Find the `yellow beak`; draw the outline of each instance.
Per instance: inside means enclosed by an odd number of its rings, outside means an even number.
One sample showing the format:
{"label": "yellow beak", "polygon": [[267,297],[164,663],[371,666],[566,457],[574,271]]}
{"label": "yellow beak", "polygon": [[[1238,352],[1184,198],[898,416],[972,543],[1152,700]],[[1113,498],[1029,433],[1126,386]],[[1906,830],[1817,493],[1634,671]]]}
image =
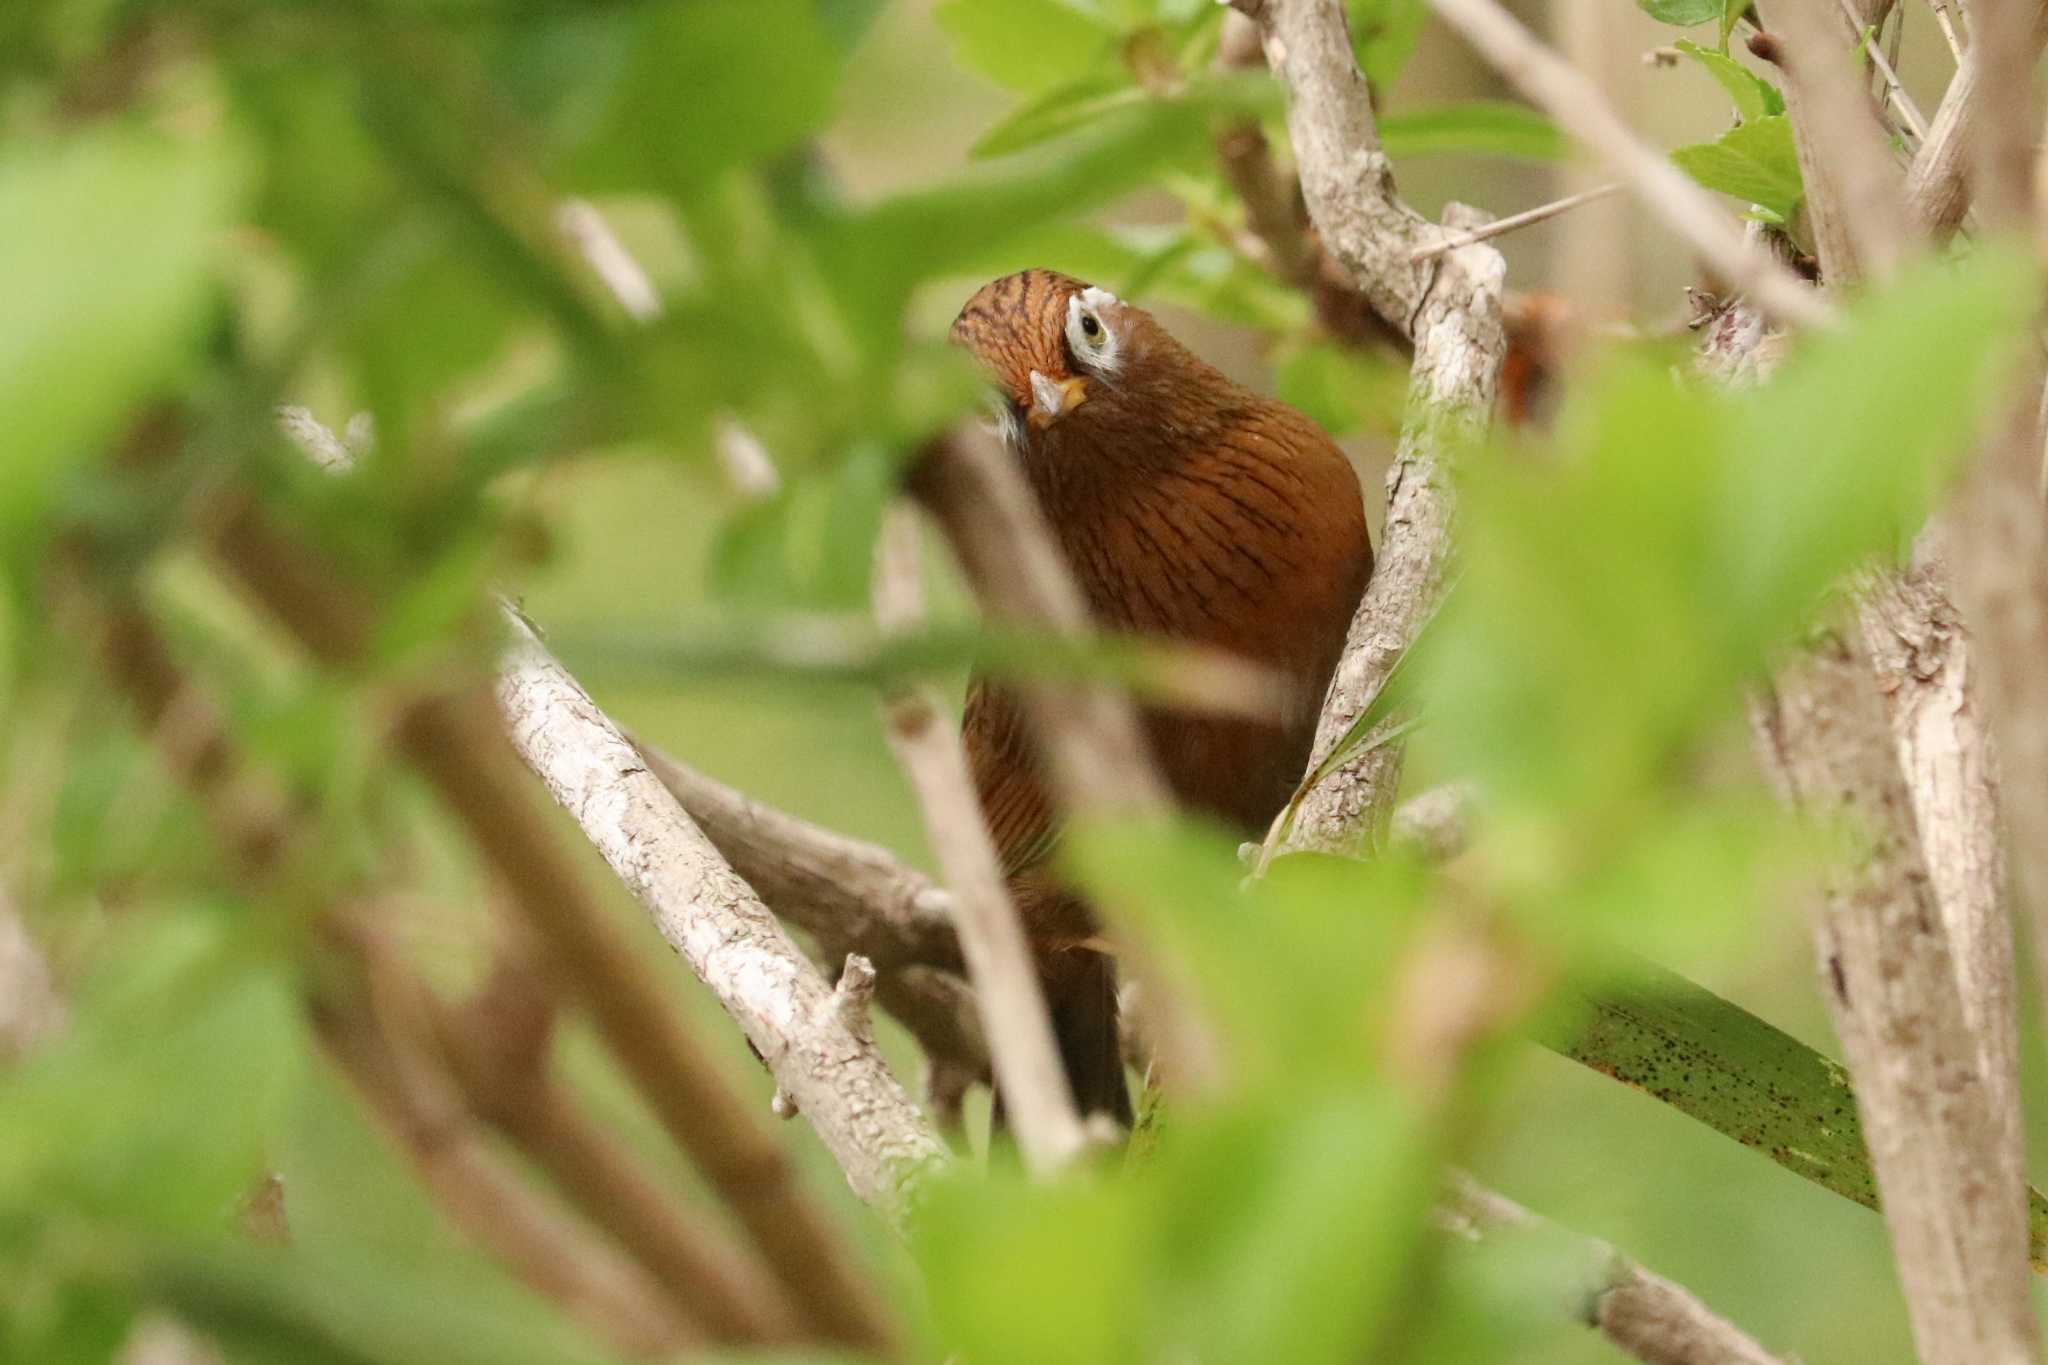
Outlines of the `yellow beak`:
{"label": "yellow beak", "polygon": [[1029,376],[1033,399],[1027,413],[1027,422],[1035,430],[1043,430],[1059,417],[1086,401],[1086,382],[1079,376],[1055,382],[1034,369]]}

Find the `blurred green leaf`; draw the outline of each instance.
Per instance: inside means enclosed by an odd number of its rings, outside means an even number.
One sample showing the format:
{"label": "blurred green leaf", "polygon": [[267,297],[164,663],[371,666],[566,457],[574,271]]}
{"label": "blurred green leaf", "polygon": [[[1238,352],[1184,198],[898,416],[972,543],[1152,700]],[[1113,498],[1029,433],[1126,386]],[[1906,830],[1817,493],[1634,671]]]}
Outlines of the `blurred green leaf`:
{"label": "blurred green leaf", "polygon": [[1787,221],[1795,214],[1804,192],[1790,119],[1782,113],[1744,121],[1712,143],[1693,144],[1673,150],[1671,159],[1703,186],[1752,203]]}
{"label": "blurred green leaf", "polygon": [[773,497],[743,507],[725,523],[713,552],[709,575],[714,592],[728,601],[755,605],[829,610],[859,608],[868,601],[875,540],[885,506],[898,489],[894,465],[879,450],[868,448],[851,453],[834,467],[788,481]]}
{"label": "blurred green leaf", "polygon": [[568,170],[577,187],[591,191],[662,189],[689,198],[726,170],[760,161],[790,148],[825,121],[840,68],[835,46],[811,0],[659,0],[639,7],[630,44],[630,62],[588,138],[572,153]]}
{"label": "blurred green leaf", "polygon": [[1742,395],[1695,392],[1648,368],[1597,384],[1560,416],[1557,449],[1574,457],[1566,466],[1489,459],[1473,469],[1461,511],[1468,519],[1464,567],[1428,663],[1431,721],[1421,742],[1448,759],[1450,771],[1479,778],[1494,798],[1554,817],[1581,802],[1640,801],[1641,783],[1655,782],[1706,727],[1732,707],[1738,683],[1801,623],[1829,585],[1867,556],[1887,551],[1921,520],[1944,475],[1977,428],[2035,288],[2032,266],[1996,249],[1955,265],[1925,264],[1859,305],[1841,329],[1814,336],[1767,387]]}
{"label": "blurred green leaf", "polygon": [[1651,17],[1663,23],[1679,27],[1691,27],[1706,23],[1722,21],[1726,0],[1638,0],[1639,7]]}
{"label": "blurred green leaf", "polygon": [[933,15],[952,41],[956,57],[964,65],[1001,86],[1028,94],[1040,94],[1092,74],[1103,75],[1114,66],[1118,27],[1086,6],[1061,0],[942,0]]}
{"label": "blurred green leaf", "polygon": [[1566,153],[1566,140],[1560,131],[1546,116],[1528,106],[1504,101],[1475,100],[1386,113],[1379,117],[1378,126],[1382,143],[1389,155],[1398,158],[1445,154],[1481,154],[1540,161],[1556,161]]}
{"label": "blurred green leaf", "polygon": [[895,196],[842,219],[821,235],[821,271],[844,295],[849,319],[866,334],[885,339],[899,326],[904,299],[918,280],[949,274],[1012,250],[1051,222],[1074,219],[1152,180],[1164,165],[1209,165],[1209,115],[1222,107],[1258,108],[1274,98],[1270,79],[1206,81],[1186,96],[1152,100],[1105,115],[1088,128],[1020,154],[983,163],[975,172]]}
{"label": "blurred green leaf", "polygon": [[326,1361],[341,1365],[593,1365],[615,1360],[529,1299],[522,1301],[485,1282],[411,1267],[401,1272],[361,1249],[268,1249],[221,1246],[161,1253],[145,1273],[145,1283],[184,1318],[219,1338],[240,1359],[248,1353],[279,1362]]}
{"label": "blurred green leaf", "polygon": [[1423,1122],[1389,1090],[1356,1086],[1326,1093],[1304,1087],[1281,1111],[1246,1109],[1220,1117],[1164,1145],[1156,1194],[1166,1202],[1159,1256],[1174,1273],[1163,1320],[1149,1339],[1175,1341],[1192,1355],[1220,1360],[1264,1359],[1330,1365],[1387,1357],[1378,1343],[1403,1311],[1402,1296],[1438,1185],[1437,1153]]}
{"label": "blurred green leaf", "polygon": [[1364,428],[1383,433],[1397,429],[1409,377],[1389,359],[1361,352],[1358,348],[1313,340],[1289,346],[1274,357],[1274,386],[1278,397],[1306,413],[1333,436],[1345,436]]}
{"label": "blurred green leaf", "polygon": [[360,115],[361,82],[341,64],[302,55],[291,58],[268,53],[265,60],[233,63],[228,74],[236,101],[261,149],[254,207],[256,221],[291,245],[302,264],[318,275],[337,270],[363,252],[363,231],[374,215],[393,212],[399,185]]}
{"label": "blurred green leaf", "polygon": [[1386,980],[1396,963],[1422,889],[1414,869],[1395,857],[1366,865],[1343,859],[1298,856],[1280,859],[1249,889],[1235,839],[1194,823],[1157,826],[1122,823],[1074,828],[1063,836],[1063,862],[1114,923],[1128,916],[1167,951],[1186,961],[1202,994],[1225,1023],[1233,1074],[1252,1092],[1312,1085],[1320,1078],[1352,1082],[1375,1051]]}
{"label": "blurred green leaf", "polygon": [[1728,439],[1733,443],[1710,512],[1707,534],[1724,556],[1710,570],[1719,592],[1715,600],[1731,620],[1786,620],[1863,553],[1905,545],[1956,468],[2005,384],[2041,277],[2034,260],[2009,248],[1993,245],[1959,262],[1925,261],[1902,273],[1892,285],[1859,302],[1844,328],[1814,335],[1791,359],[1775,381],[1738,402]]}
{"label": "blurred green leaf", "polygon": [[1120,71],[1084,77],[1059,86],[1025,102],[977,139],[970,149],[971,157],[986,158],[1017,152],[1086,126],[1104,115],[1151,99],[1150,93],[1133,84],[1128,73]]}
{"label": "blurred green leaf", "polygon": [[814,0],[822,27],[843,53],[849,52],[862,40],[889,0]]}
{"label": "blurred green leaf", "polygon": [[912,1235],[936,1335],[935,1354],[957,1353],[994,1365],[1040,1365],[1054,1360],[1082,1365],[1113,1365],[1145,1355],[1149,1345],[1141,1331],[1146,1230],[1130,1183],[1082,1175],[1050,1187],[1027,1184],[1012,1175],[938,1182],[921,1201]]}
{"label": "blurred green leaf", "polygon": [[1703,48],[1689,40],[1680,39],[1673,46],[1704,68],[1730,96],[1742,121],[1748,123],[1786,112],[1785,101],[1776,86],[1724,52]]}
{"label": "blurred green leaf", "polygon": [[238,1196],[250,1186],[278,1126],[305,1044],[289,990],[265,964],[235,955],[218,918],[187,912],[132,927],[130,938],[79,994],[70,1033],[0,1080],[0,1212],[9,1217],[60,1210],[162,1234],[197,1234],[223,1228]]}
{"label": "blurred green leaf", "polygon": [[1390,90],[1414,51],[1429,14],[1427,0],[1346,0],[1346,12],[1353,44],[1360,68],[1374,88],[1383,95]]}
{"label": "blurred green leaf", "polygon": [[1281,1109],[1238,1108],[1178,1117],[1150,1161],[1117,1174],[1083,1173],[1050,1187],[1007,1176],[983,1182],[953,1181],[936,1188],[920,1213],[912,1240],[930,1295],[936,1350],[998,1362],[1122,1362],[1138,1357],[1271,1360],[1334,1365],[1368,1358],[1399,1309],[1406,1271],[1436,1191],[1436,1152],[1415,1115],[1385,1092],[1355,1084],[1337,1091],[1299,1087]]}
{"label": "blurred green leaf", "polygon": [[209,256],[240,204],[244,164],[231,139],[178,140],[130,128],[108,127],[50,144],[18,142],[0,155],[0,278],[7,280],[6,327],[0,333],[0,409],[8,415],[0,473],[0,544],[16,552],[46,511],[65,470],[101,454],[138,402],[156,392],[194,358],[210,289]]}

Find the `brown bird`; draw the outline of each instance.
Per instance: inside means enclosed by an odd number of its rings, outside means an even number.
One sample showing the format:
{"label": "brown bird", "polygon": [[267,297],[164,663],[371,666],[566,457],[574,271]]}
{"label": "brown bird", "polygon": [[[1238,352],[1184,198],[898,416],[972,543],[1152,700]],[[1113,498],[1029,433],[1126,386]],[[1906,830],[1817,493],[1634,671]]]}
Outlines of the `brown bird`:
{"label": "brown bird", "polygon": [[[1356,473],[1328,436],[1299,411],[1234,383],[1176,342],[1150,314],[1065,274],[1031,269],[983,286],[962,308],[950,335],[975,355],[995,382],[998,423],[1046,511],[1099,629],[1219,647],[1273,670],[1293,685],[1293,702],[1278,724],[1152,708],[1142,713],[1149,742],[1178,800],[1247,834],[1262,833],[1303,776],[1320,704],[1373,563]],[[1130,1105],[1118,1044],[1114,967],[1094,946],[1094,916],[1047,864],[1060,819],[1017,697],[1002,686],[978,678],[970,684],[962,734],[985,814],[1039,963],[1065,1068],[1082,1112],[1107,1112],[1128,1125]]]}

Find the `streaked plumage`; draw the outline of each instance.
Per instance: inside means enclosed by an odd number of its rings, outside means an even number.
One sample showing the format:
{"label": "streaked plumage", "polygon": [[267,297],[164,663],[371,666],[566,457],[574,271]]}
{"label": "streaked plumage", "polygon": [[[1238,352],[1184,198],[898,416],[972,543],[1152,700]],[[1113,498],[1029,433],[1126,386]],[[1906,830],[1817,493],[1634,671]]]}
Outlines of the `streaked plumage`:
{"label": "streaked plumage", "polygon": [[[1372,562],[1357,479],[1346,457],[1314,423],[1296,410],[1238,385],[1183,348],[1147,313],[1066,275],[1032,269],[993,281],[967,301],[952,329],[953,339],[978,357],[997,386],[1000,423],[1044,506],[1098,624],[1105,629],[1219,646],[1267,666],[1298,685],[1292,707],[1280,725],[1148,709],[1145,726],[1164,773],[1181,801],[1248,834],[1263,831],[1302,775],[1319,706]],[[1046,863],[1058,822],[1026,724],[1011,692],[979,679],[969,689],[963,735],[987,818],[1040,959],[1066,1062],[1081,1104],[1129,1117],[1123,1074],[1116,1055],[1113,973],[1103,956],[1082,945],[1095,929],[1085,905],[1056,881]]]}

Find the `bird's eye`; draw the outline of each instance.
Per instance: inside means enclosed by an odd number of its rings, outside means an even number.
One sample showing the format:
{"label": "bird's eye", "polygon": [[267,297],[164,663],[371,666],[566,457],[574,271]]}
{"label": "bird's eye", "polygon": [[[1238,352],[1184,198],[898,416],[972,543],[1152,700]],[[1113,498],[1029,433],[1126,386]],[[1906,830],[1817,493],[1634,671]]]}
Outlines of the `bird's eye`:
{"label": "bird's eye", "polygon": [[1102,316],[1101,307],[1117,301],[1105,291],[1091,288],[1069,298],[1065,317],[1065,333],[1074,361],[1101,376],[1110,376],[1120,367],[1119,338]]}

